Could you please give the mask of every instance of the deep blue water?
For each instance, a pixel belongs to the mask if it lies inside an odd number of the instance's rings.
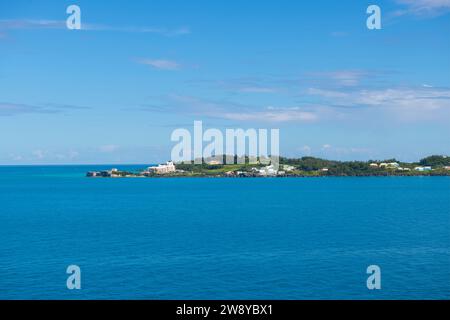
[[[450,178],[446,177],[234,179],[190,178],[140,179],[90,179],[84,177],[85,172],[99,167],[65,166],[61,167],[0,167],[0,299],[15,299],[274,299],[450,299]],[[382,290],[369,291],[366,286],[366,267],[373,264],[380,265],[382,272]],[[66,289],[66,267],[72,264],[80,265],[82,272],[82,290]]]

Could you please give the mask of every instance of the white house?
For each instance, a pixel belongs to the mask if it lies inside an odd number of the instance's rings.
[[[153,172],[157,174],[165,174],[173,172],[177,171],[176,170],[176,168],[173,162],[171,161],[169,161],[165,163],[167,164],[160,164],[157,166],[153,167],[149,167],[148,170],[149,172]]]
[[[392,167],[397,168],[399,167],[399,164],[396,162],[390,162],[389,164],[388,162],[388,167]]]
[[[421,167],[415,167],[416,172],[417,171],[422,171],[420,172],[426,171],[430,171],[433,169],[429,166],[424,166],[426,167],[419,166]]]
[[[294,166],[288,165],[282,165],[283,170],[288,171],[292,171],[296,168]]]
[[[264,167],[259,170],[259,174],[263,176],[270,176],[277,175],[277,170],[275,170],[273,165],[269,165],[269,166]]]

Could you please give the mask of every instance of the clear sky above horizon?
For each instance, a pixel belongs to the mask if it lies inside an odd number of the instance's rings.
[[[414,161],[431,154],[450,154],[450,0],[317,1],[257,0],[109,1],[8,1],[0,0],[0,164],[154,163],[168,160],[174,143],[170,141],[171,131],[180,127],[192,130],[194,120],[201,120],[206,128],[280,128],[281,155],[296,157],[308,155],[341,160],[358,160],[395,158],[406,161]],[[381,7],[382,13],[382,30],[368,30],[366,8],[373,3]],[[66,8],[74,3],[81,8],[81,30],[68,30]]]

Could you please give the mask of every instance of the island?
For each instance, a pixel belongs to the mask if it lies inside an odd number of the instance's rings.
[[[166,177],[246,177],[250,178],[267,177],[318,177],[369,176],[450,176],[450,156],[433,155],[416,162],[408,163],[391,159],[380,161],[372,160],[366,161],[343,161],[327,160],[313,157],[291,158],[280,157],[278,166],[259,159],[254,163],[250,163],[248,156],[240,158],[234,156],[234,164],[225,164],[225,156],[223,156],[224,162],[208,159],[202,159],[201,164],[189,163],[176,163],[169,161],[165,163],[147,167],[135,172],[123,171],[116,168],[103,171],[89,171],[85,176],[95,178],[143,178]]]

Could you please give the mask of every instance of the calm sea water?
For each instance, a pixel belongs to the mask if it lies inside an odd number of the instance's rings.
[[[177,178],[157,179],[91,179],[83,177],[86,171],[102,167],[65,166],[61,167],[0,167],[0,298],[9,299],[288,299],[450,299],[450,179],[445,177],[246,179]],[[82,272],[82,290],[66,290],[66,267],[72,264],[80,265]],[[382,274],[382,290],[369,291],[366,286],[366,267],[373,264],[380,265]]]

